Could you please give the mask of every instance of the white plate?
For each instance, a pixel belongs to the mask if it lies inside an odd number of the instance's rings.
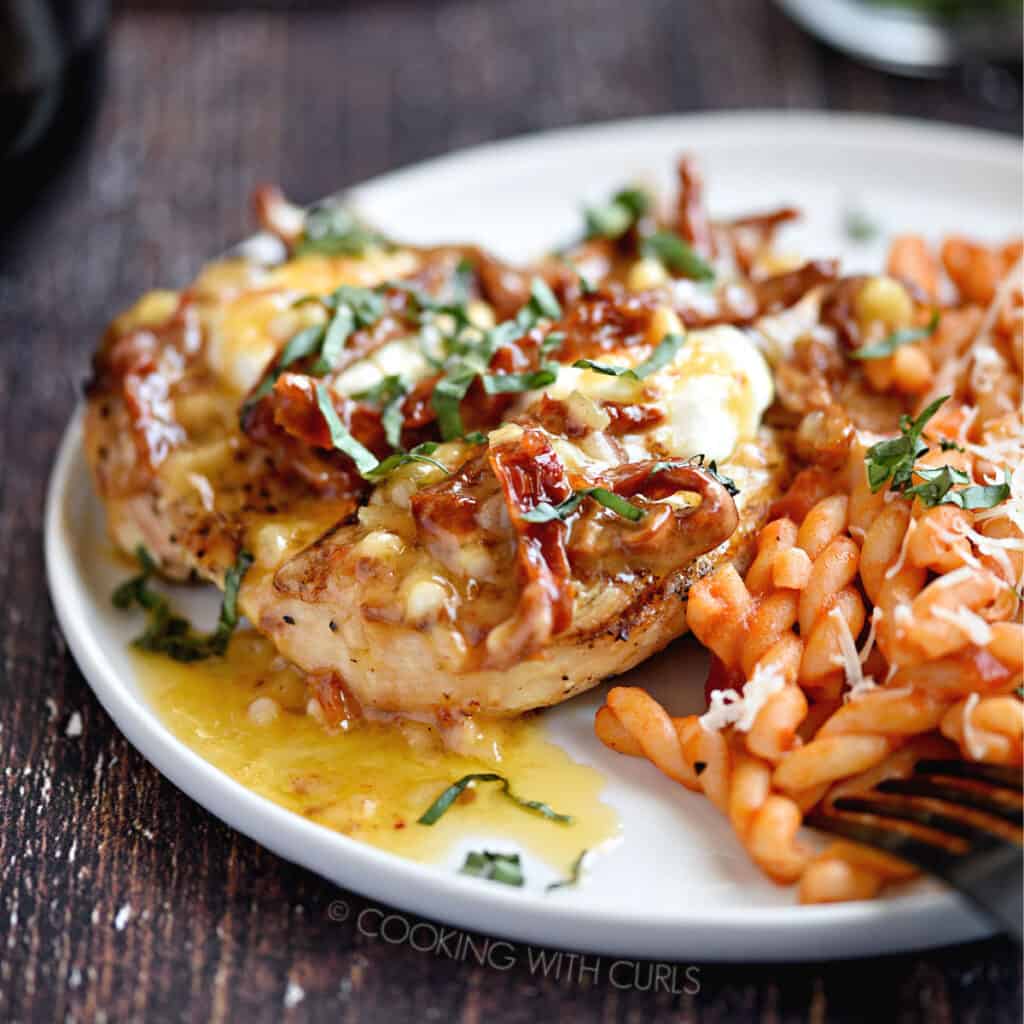
[[[575,758],[596,765],[609,779],[604,798],[616,807],[623,825],[623,841],[596,859],[583,886],[543,895],[551,871],[528,861],[529,888],[519,891],[457,875],[458,849],[444,865],[426,866],[385,853],[311,823],[251,793],[215,769],[171,735],[140,695],[125,648],[132,626],[110,608],[109,593],[124,570],[113,564],[82,455],[80,416],[67,430],[51,481],[46,524],[47,573],[57,614],[72,651],[99,699],[129,740],[167,776],[208,810],[274,851],[335,881],[391,905],[482,932],[566,949],[676,959],[786,960],[876,954],[966,940],[987,934],[987,927],[953,894],[928,883],[883,900],[831,906],[797,907],[792,891],[769,883],[750,865],[725,822],[706,800],[674,785],[643,763],[614,755],[594,740],[591,723],[602,689],[548,713],[552,734]],[[698,154],[706,170],[712,211],[722,216],[791,201],[808,215],[785,241],[809,256],[847,255],[853,268],[879,267],[885,241],[851,247],[841,237],[842,212],[855,205],[890,230],[918,231],[934,238],[953,230],[996,240],[1021,230],[1018,143],[977,132],[884,119],[796,114],[740,114],[664,118],[585,128],[481,147],[384,176],[351,193],[364,214],[385,231],[412,242],[477,240],[512,258],[525,258],[574,234],[581,198],[598,197],[637,175],[668,183],[674,158],[684,149]],[[682,710],[701,701],[702,655],[685,640],[630,674]],[[192,611],[212,622],[217,599],[210,593],[190,596]]]

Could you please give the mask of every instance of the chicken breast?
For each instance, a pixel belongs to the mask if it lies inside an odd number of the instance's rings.
[[[152,293],[113,323],[97,356],[87,394],[86,448],[115,542],[127,552],[143,546],[170,579],[197,577],[221,585],[243,551],[252,557],[239,594],[240,610],[309,676],[312,693],[330,722],[367,707],[394,712],[512,714],[561,701],[636,664],[683,632],[688,585],[724,558],[746,564],[752,539],[786,475],[785,458],[760,417],[773,397],[769,371],[748,333],[727,323],[686,330],[692,321],[665,290],[634,293],[621,286],[553,291],[469,246],[417,251],[370,243],[357,257],[307,252],[270,267],[235,259],[211,265],[184,293]]]

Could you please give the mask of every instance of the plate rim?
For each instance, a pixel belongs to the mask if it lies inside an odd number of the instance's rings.
[[[782,132],[805,137],[811,131],[823,145],[860,148],[868,138],[874,144],[884,142],[887,147],[919,151],[924,146],[946,151],[948,157],[975,163],[984,160],[998,162],[1020,160],[1020,140],[1014,135],[952,122],[844,110],[828,111],[797,107],[664,113],[634,118],[587,122],[536,132],[527,132],[472,145],[404,164],[338,190],[324,199],[343,198],[359,203],[360,199],[443,171],[448,166],[474,160],[486,161],[514,152],[524,154],[543,149],[555,140],[583,144],[614,132],[619,142],[633,133],[640,136],[681,127],[695,131],[715,133],[721,131],[769,134],[775,143]],[[743,145],[749,145],[752,139],[745,137]]]
[[[76,559],[64,515],[76,471],[81,472],[83,407],[79,404],[63,434],[48,485],[44,517],[44,545],[47,580],[58,623],[79,668],[98,700],[130,743],[170,781],[209,812],[281,857],[396,910],[458,925],[469,930],[549,947],[636,957],[696,957],[701,962],[748,960],[771,962],[876,955],[966,941],[992,934],[992,929],[957,894],[944,889],[842,904],[690,909],[687,917],[649,907],[640,915],[573,904],[562,899],[509,890],[378,849],[307,820],[254,793],[212,765],[177,738],[107,660],[97,635],[88,626],[87,586],[75,571]],[[992,143],[983,159],[1019,160],[1014,139],[978,129],[876,115],[840,115],[791,111],[733,111],[612,121],[520,136],[462,149],[388,172],[345,192],[353,199],[444,170],[445,164],[504,156],[517,148],[540,149],[557,140],[586,141],[587,136],[651,131],[680,126],[738,130],[749,123],[769,131],[782,120],[789,129],[804,131],[827,124],[830,134],[885,130],[906,142],[908,132],[939,146],[966,144]],[[887,938],[879,950],[878,932],[884,927]]]

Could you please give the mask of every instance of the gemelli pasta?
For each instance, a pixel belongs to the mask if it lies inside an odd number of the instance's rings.
[[[779,398],[769,414],[790,428],[796,474],[757,537],[757,551],[744,575],[732,563],[718,566],[690,588],[687,617],[690,630],[711,651],[707,712],[675,719],[639,688],[615,687],[596,715],[595,732],[606,745],[622,753],[646,758],[671,779],[706,796],[725,814],[754,863],[779,883],[798,883],[800,901],[811,903],[869,898],[914,870],[894,857],[842,840],[823,847],[800,828],[809,810],[908,770],[923,755],[1009,765],[1022,764],[1024,627],[1021,618],[1024,576],[1024,440],[1020,419],[1024,331],[1021,244],[990,246],[951,236],[935,252],[921,237],[901,236],[892,242],[886,275],[838,279],[805,298],[807,317],[789,337],[770,337]]]

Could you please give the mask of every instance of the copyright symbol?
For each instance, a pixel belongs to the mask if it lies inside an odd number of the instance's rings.
[[[346,902],[342,900],[333,900],[328,907],[328,918],[333,922],[343,922],[349,917],[350,909]]]

